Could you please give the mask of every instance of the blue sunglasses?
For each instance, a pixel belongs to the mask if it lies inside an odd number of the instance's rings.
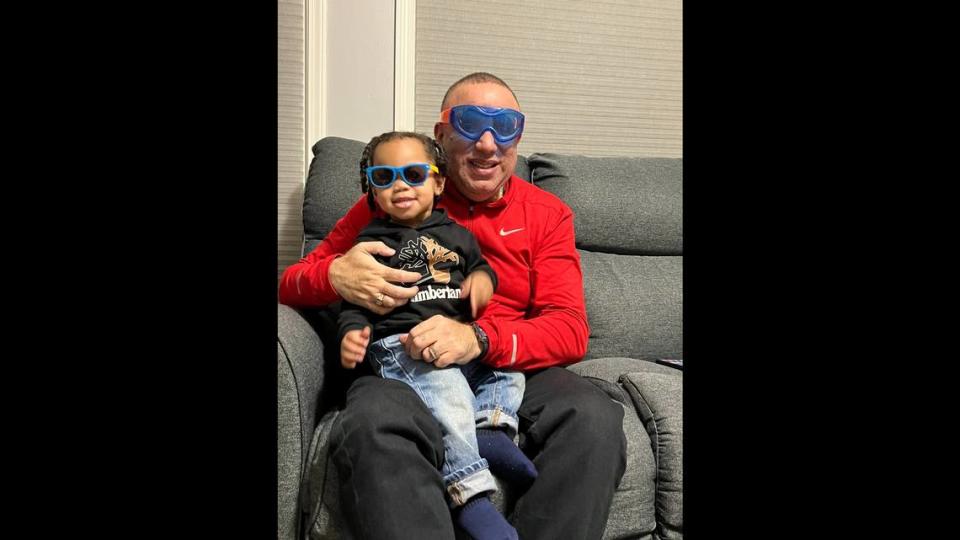
[[[440,122],[451,124],[458,133],[467,139],[473,141],[478,141],[485,131],[490,131],[497,142],[501,144],[510,143],[520,136],[523,130],[524,122],[524,115],[518,111],[509,108],[491,107],[472,105],[460,105],[446,109],[441,112]]]
[[[397,167],[392,167],[383,165],[367,167],[365,173],[369,184],[374,187],[381,189],[389,188],[396,181],[398,174],[407,185],[414,187],[423,185],[429,176],[430,171],[439,173],[438,169],[435,165],[427,163],[410,163],[403,166]]]

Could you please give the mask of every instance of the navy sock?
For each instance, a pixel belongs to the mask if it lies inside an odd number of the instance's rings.
[[[476,540],[519,540],[518,534],[486,496],[477,496],[468,501],[460,510],[456,519],[458,525]]]
[[[538,473],[534,465],[508,436],[504,431],[496,429],[476,429],[480,456],[488,461],[491,473],[509,483],[522,487],[527,485],[537,478]]]

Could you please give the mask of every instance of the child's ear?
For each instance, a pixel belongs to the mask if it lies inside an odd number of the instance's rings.
[[[445,184],[445,177],[437,175],[435,185],[435,195],[439,195],[443,192]]]

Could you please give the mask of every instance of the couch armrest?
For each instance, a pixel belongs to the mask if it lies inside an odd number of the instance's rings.
[[[655,501],[658,538],[666,540],[683,539],[683,431],[682,372],[650,363],[644,369],[624,374],[620,378],[620,382],[633,402],[650,438],[656,464]],[[664,368],[673,372],[663,372]]]
[[[324,381],[324,369],[323,346],[319,337],[309,323],[296,310],[278,303],[278,522],[278,539],[297,539],[300,519],[298,499],[307,453],[317,419],[319,401]]]

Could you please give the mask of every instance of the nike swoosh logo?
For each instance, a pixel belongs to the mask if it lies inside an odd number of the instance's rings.
[[[506,236],[510,234],[524,230],[524,228],[520,228],[507,231],[506,231],[502,228],[501,227],[499,234],[502,236]]]

